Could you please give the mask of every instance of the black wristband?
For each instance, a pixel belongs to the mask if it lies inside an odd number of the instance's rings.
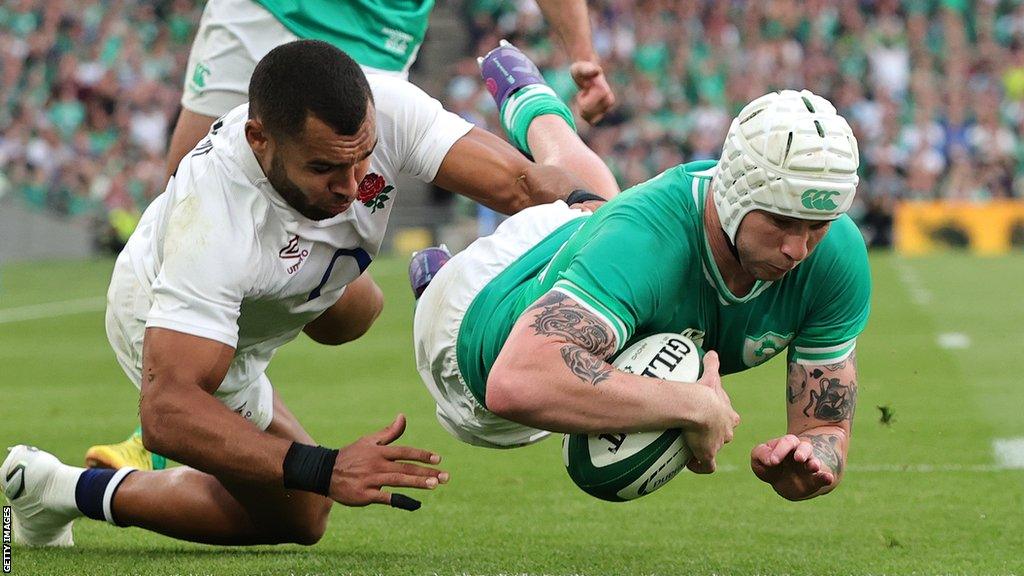
[[[595,200],[600,201],[606,201],[606,199],[598,195],[583,189],[576,189],[569,194],[565,200],[567,205],[571,206],[574,204]]]
[[[312,446],[293,442],[290,447],[283,461],[283,483],[285,488],[303,490],[327,496],[329,492],[334,466],[339,450],[334,450],[318,446]]]

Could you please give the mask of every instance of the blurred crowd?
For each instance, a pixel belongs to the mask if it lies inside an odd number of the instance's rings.
[[[884,233],[895,200],[942,198],[973,200],[1024,196],[1024,0],[768,0],[762,1],[590,0],[595,46],[620,104],[597,128],[578,123],[584,139],[609,165],[623,187],[640,182],[677,163],[717,156],[732,116],[749,100],[774,89],[804,87],[831,99],[852,124],[861,146],[863,183],[855,213],[870,234],[875,224]],[[14,192],[31,204],[63,214],[100,214],[116,226],[120,217],[129,223],[164,186],[164,150],[175,120],[190,40],[200,17],[203,0],[1,0],[0,21],[0,194]],[[479,125],[500,133],[493,103],[479,81],[475,59],[506,37],[532,55],[557,93],[570,100],[575,90],[563,51],[553,43],[533,0],[464,0],[463,13],[472,39],[442,97],[447,107]]]
[[[776,88],[806,88],[833,101],[855,130],[862,155],[862,184],[854,214],[873,243],[887,245],[894,201],[943,198],[971,200],[1024,196],[1024,2],[993,0],[772,0],[761,1],[591,0],[594,45],[620,102],[617,112],[592,129],[579,122],[584,139],[606,161],[623,186],[640,182],[680,162],[717,157],[732,117],[749,101]],[[504,37],[526,50],[542,69],[553,88],[568,100],[575,91],[564,52],[549,38],[542,18],[532,1],[475,0],[466,5],[465,18],[473,33],[474,54],[483,54]],[[494,105],[479,84],[472,58],[461,62],[446,92],[446,105],[475,122],[500,131]]]
[[[166,141],[176,115],[189,44],[202,9],[192,0],[4,0],[0,8],[0,190],[21,195],[29,204],[61,214],[97,216],[115,227],[130,228],[137,215],[164,187]]]

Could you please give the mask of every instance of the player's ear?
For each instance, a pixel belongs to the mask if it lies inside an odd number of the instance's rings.
[[[266,154],[269,143],[269,135],[261,121],[257,118],[251,118],[246,121],[245,128],[246,138],[255,153],[261,157]]]

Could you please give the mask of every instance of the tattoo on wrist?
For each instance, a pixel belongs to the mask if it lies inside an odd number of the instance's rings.
[[[614,340],[607,325],[599,318],[591,312],[560,292],[551,292],[542,298],[531,310],[540,310],[531,326],[537,335],[560,337],[602,360],[614,351]]]
[[[843,467],[843,459],[838,447],[839,438],[835,435],[825,434],[818,434],[804,436],[812,445],[814,455],[824,466],[828,468],[838,476],[842,473]]]
[[[575,345],[566,345],[561,348],[561,354],[565,363],[575,375],[582,380],[595,386],[612,376],[613,369],[601,359]]]

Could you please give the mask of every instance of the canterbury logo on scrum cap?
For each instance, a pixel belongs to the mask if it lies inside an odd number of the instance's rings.
[[[804,191],[801,197],[801,202],[804,208],[813,210],[828,211],[835,210],[838,206],[832,197],[840,194],[839,191],[820,190],[814,189],[809,189]]]

